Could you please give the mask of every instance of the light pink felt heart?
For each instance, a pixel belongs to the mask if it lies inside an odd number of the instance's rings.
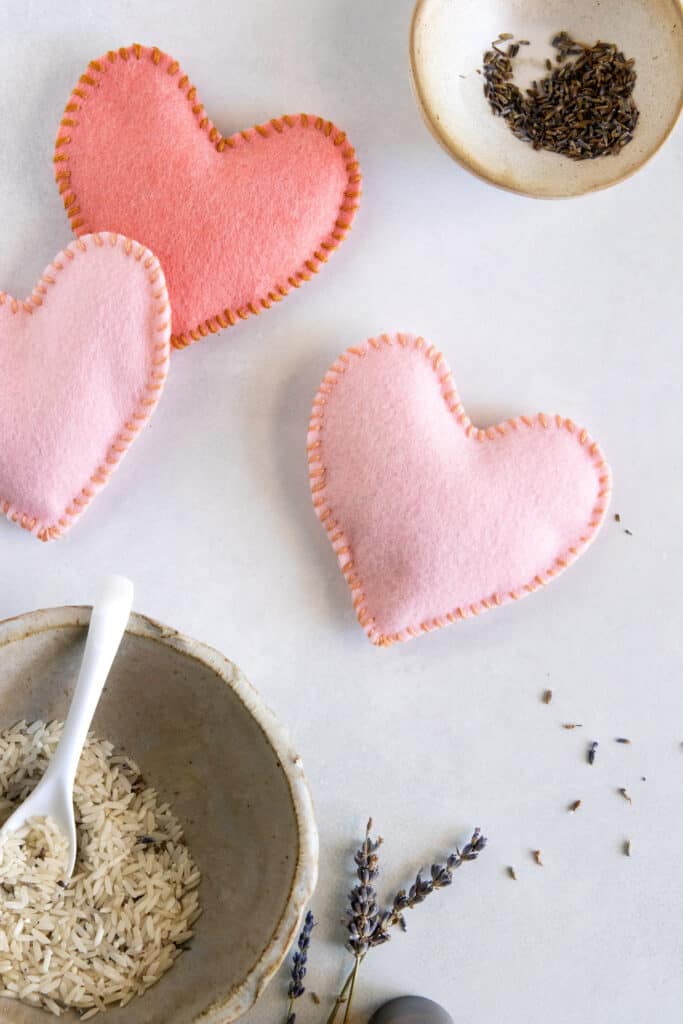
[[[225,138],[212,123],[197,95],[197,91],[176,60],[157,49],[135,45],[111,52],[91,62],[71,95],[58,131],[54,156],[56,177],[74,232],[114,230],[138,239],[156,253],[165,270],[173,312],[173,345],[180,348],[267,309],[316,274],[345,237],[358,206],[361,179],[355,153],[344,133],[329,121],[310,115],[287,115]]]
[[[170,347],[170,310],[163,273],[156,256],[135,241],[112,234],[83,236],[58,255],[46,269],[30,297],[24,303],[0,292],[0,508],[8,517],[46,542],[65,532],[103,486],[156,407],[166,377]]]
[[[311,487],[315,509],[328,533],[351,592],[358,619],[372,642],[385,647],[525,596],[558,576],[591,542],[605,516],[610,490],[610,470],[599,448],[586,431],[560,416],[519,417],[481,431],[466,416],[444,357],[422,338],[399,335],[374,339],[343,354],[326,375],[314,403],[308,438]]]

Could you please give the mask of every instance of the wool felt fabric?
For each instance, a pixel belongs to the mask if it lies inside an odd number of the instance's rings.
[[[75,240],[47,267],[30,297],[22,302],[0,292],[0,509],[11,519],[46,542],[64,533],[102,488],[155,409],[165,381],[170,351],[170,310],[163,272],[155,255],[135,241],[112,234],[94,234]]]
[[[560,416],[517,417],[482,431],[467,418],[444,357],[421,337],[386,335],[344,352],[325,377],[315,400],[308,435],[308,453],[313,504],[328,534],[351,592],[359,621],[372,642],[385,647],[525,596],[558,576],[592,541],[605,516],[610,490],[610,471],[600,449],[584,430]]]
[[[344,133],[327,120],[309,115],[285,116],[224,138],[207,116],[194,87],[176,61],[159,50],[135,44],[91,62],[70,97],[57,135],[54,159],[56,178],[75,234],[110,229],[138,239],[156,253],[164,267],[173,309],[172,344],[181,348],[270,307],[317,273],[346,235],[358,206],[361,178],[355,154]]]

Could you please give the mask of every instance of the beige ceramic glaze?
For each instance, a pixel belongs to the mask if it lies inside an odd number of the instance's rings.
[[[124,1009],[111,1009],[102,1019],[109,1024],[228,1024],[249,1010],[285,956],[315,884],[317,871],[317,837],[309,794],[301,765],[282,730],[237,667],[215,651],[141,616],[133,615],[95,717],[93,729],[131,754],[180,819],[192,854],[202,872],[201,897],[203,909],[191,947],[155,987]],[[64,718],[83,648],[89,608],[60,608],[38,611],[0,624],[0,729],[22,718]],[[7,1024],[46,1024],[51,1015],[9,1000],[0,1000],[0,1019]],[[76,1014],[66,1014],[60,1020],[77,1020]]]
[[[480,177],[503,188],[538,197],[569,197],[610,186],[636,172],[658,149],[673,129],[683,104],[683,10],[679,0],[418,0],[413,19],[410,44],[413,81],[424,116],[434,135],[455,159]],[[517,39],[528,39],[532,45],[522,48],[515,62],[516,83],[523,88],[545,74],[544,59],[553,56],[550,39],[562,29],[588,45],[600,40],[614,43],[636,61],[637,80],[633,95],[641,115],[633,140],[617,155],[581,161],[534,149],[512,135],[504,120],[493,115],[483,94],[483,77],[478,73],[484,52],[500,33],[513,33]]]

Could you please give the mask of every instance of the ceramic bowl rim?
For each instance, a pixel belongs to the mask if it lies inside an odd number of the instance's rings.
[[[488,172],[474,161],[463,148],[447,138],[432,115],[426,102],[420,80],[416,50],[417,27],[422,10],[431,0],[416,0],[411,19],[409,34],[410,79],[420,112],[429,131],[445,152],[461,166],[480,180],[505,191],[535,199],[568,199],[575,198],[612,187],[630,178],[644,167],[661,149],[673,132],[683,111],[683,87],[680,94],[677,110],[655,147],[645,153],[640,161],[634,166],[606,182],[587,186],[578,190],[559,191],[555,193],[540,193],[514,184],[514,179],[497,176],[494,170]],[[683,29],[683,0],[670,0],[677,11]]]
[[[228,685],[260,728],[266,741],[276,754],[287,782],[297,823],[297,860],[285,908],[264,951],[242,982],[193,1018],[193,1024],[231,1024],[253,1007],[284,960],[298,932],[304,912],[317,884],[319,843],[312,802],[301,759],[292,746],[288,733],[245,676],[239,667],[215,649],[141,614],[132,613],[126,633],[158,643],[199,663],[213,672]],[[31,611],[0,622],[0,648],[43,632],[88,626],[90,606],[61,606]]]

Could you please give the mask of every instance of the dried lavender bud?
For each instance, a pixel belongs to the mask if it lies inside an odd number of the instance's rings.
[[[614,521],[618,523],[621,523],[621,516],[619,513],[615,513],[614,516]]]
[[[599,746],[598,741],[592,741],[589,746],[587,754],[587,759],[589,764],[592,765],[594,764],[598,747]]]
[[[619,792],[630,805],[633,802],[631,797],[624,787],[618,789]]]
[[[583,727],[581,723],[564,723],[562,727],[566,730],[572,730],[576,728],[580,728]]]
[[[547,705],[551,703],[553,696],[553,691],[549,689],[544,692],[543,697],[543,702]]]
[[[632,96],[636,78],[634,64],[614,44],[601,42],[588,46],[573,40],[567,32],[559,32],[551,41],[557,51],[555,68],[549,60],[545,65],[547,75],[524,92],[514,83],[513,60],[524,41],[519,41],[504,52],[496,44],[512,36],[502,34],[483,56],[484,93],[494,114],[503,117],[514,135],[537,149],[543,149],[578,160],[618,153],[632,138],[640,115]]]
[[[618,737],[617,739],[616,737],[616,742],[622,744],[629,744],[631,743],[630,739],[623,737]]]
[[[537,865],[543,866],[542,855],[540,849],[532,851],[534,859]]]
[[[569,807],[569,811],[573,813],[577,811],[580,807],[583,802],[579,799],[572,803]]]
[[[509,877],[513,880],[517,881],[517,876],[514,867],[510,866],[509,865],[507,869]]]
[[[632,841],[628,838],[624,843],[623,850],[624,854],[629,857],[631,856],[632,846]]]

